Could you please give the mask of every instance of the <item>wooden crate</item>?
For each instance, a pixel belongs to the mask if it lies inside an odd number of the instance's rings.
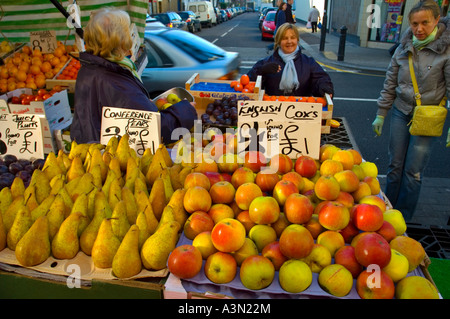
[[[232,96],[236,96],[237,99],[248,98],[252,100],[258,100],[262,99],[264,92],[261,88],[261,83],[262,79],[261,76],[258,76],[253,93],[247,93],[235,91],[230,87],[232,81],[222,80],[210,80],[200,79],[199,73],[195,73],[185,84],[185,88],[195,97],[208,98],[219,98]],[[202,85],[202,89],[197,90],[195,85],[200,85],[205,83],[206,85]],[[215,89],[219,86],[225,89],[220,91]],[[209,85],[212,89],[206,89],[204,88]]]
[[[57,78],[63,71],[67,66],[73,58],[72,56],[66,63],[62,69],[51,79],[47,79],[46,82],[46,88],[49,90],[58,85],[65,89],[70,93],[74,93],[75,92],[75,88],[76,80],[67,80],[57,79]]]

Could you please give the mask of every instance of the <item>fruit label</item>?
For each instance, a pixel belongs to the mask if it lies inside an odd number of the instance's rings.
[[[239,142],[238,149],[243,151],[256,150],[263,152],[266,157],[270,158],[274,155],[280,153],[287,155],[292,158],[296,158],[302,155],[308,155],[318,160],[320,147],[322,112],[322,105],[319,103],[267,101],[259,101],[245,100],[238,103],[238,138]]]
[[[38,49],[43,53],[50,53],[54,52],[57,47],[56,31],[52,30],[43,30],[41,31],[31,31],[30,34],[30,43],[32,47],[32,50],[37,49]]]
[[[158,112],[142,111],[133,109],[117,108],[104,106],[102,112],[101,135],[100,142],[106,145],[109,140],[112,136],[122,136],[128,132],[130,147],[134,149],[138,156],[142,156],[146,148],[151,148],[153,155],[161,142],[160,129],[160,115]]]
[[[40,158],[44,158],[43,141],[43,135],[40,117],[35,114],[0,114],[0,144],[1,154],[11,154],[24,159]]]

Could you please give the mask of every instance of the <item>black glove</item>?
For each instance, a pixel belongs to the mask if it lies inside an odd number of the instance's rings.
[[[331,95],[335,94],[334,93],[333,87],[326,85],[328,86],[323,86],[318,89],[319,93],[320,96],[324,96],[326,92],[327,93]]]
[[[278,72],[279,70],[279,65],[277,63],[273,62],[269,63],[268,63],[262,66],[261,69],[262,74],[273,74]]]

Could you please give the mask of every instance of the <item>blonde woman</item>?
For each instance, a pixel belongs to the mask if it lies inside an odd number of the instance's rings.
[[[140,79],[134,64],[128,57],[132,44],[130,29],[130,18],[127,12],[112,8],[104,8],[92,13],[89,21],[84,30],[85,52],[80,52],[81,67],[78,74],[75,90],[75,101],[73,122],[71,128],[71,138],[78,143],[98,142],[100,138],[102,111],[103,106],[117,107],[157,112],[158,108],[150,99],[148,93]],[[173,142],[171,134],[176,127],[185,127],[189,129],[193,126],[197,116],[196,110],[186,99],[161,112],[161,135],[164,143]]]
[[[273,54],[257,62],[248,73],[250,80],[255,81],[258,75],[262,75],[262,85],[268,95],[319,96],[323,96],[327,93],[332,94],[334,93],[333,85],[329,76],[317,62],[312,58],[302,54],[299,44],[299,32],[296,26],[290,23],[285,23],[279,27],[275,37]]]

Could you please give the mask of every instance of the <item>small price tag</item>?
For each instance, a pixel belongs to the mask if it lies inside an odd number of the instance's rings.
[[[32,50],[37,49],[41,51],[43,53],[52,53],[57,47],[56,33],[52,30],[45,30],[43,31],[31,31],[30,34],[30,42],[32,49]]]

